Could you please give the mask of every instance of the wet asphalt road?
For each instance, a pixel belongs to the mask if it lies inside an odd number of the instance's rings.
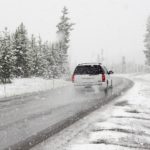
[[[120,94],[123,88],[127,88],[131,86],[131,81],[124,79],[118,78],[114,78],[114,88],[107,91],[101,90],[97,87],[80,89],[76,92],[73,85],[44,92],[36,93],[32,95],[28,96],[18,97],[14,97],[6,100],[0,101],[0,150],[7,149],[11,146],[12,149],[28,149],[37,143],[38,143],[57,132],[68,125],[66,124],[73,123],[73,119],[76,120],[82,116],[82,114],[86,115],[88,111],[91,111],[103,105],[109,101],[114,97]]]

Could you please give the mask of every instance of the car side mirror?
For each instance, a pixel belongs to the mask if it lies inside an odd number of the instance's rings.
[[[111,69],[108,73],[109,74],[113,74],[114,73]]]

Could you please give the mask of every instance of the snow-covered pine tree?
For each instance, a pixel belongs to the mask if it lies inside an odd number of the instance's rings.
[[[0,78],[3,83],[10,83],[11,81],[10,79],[12,71],[13,63],[13,57],[11,44],[11,40],[9,32],[8,33],[7,28],[5,28],[5,30],[2,34],[0,38]]]
[[[58,43],[52,43],[51,46],[53,59],[54,61],[54,65],[53,70],[55,71],[53,71],[55,75],[53,76],[58,77],[60,78],[62,75],[63,63],[62,58],[62,54],[59,47],[60,44]]]
[[[146,32],[145,38],[144,43],[145,41],[145,46],[146,50],[144,50],[144,53],[146,57],[146,64],[150,66],[150,16],[149,16],[147,21]]]
[[[44,75],[45,65],[44,55],[45,55],[43,51],[43,44],[41,36],[39,35],[37,42],[37,54],[38,52],[37,59],[38,57],[37,66],[37,74],[36,72],[37,76],[43,76]]]
[[[52,57],[53,63],[52,67],[53,71],[53,76],[54,78],[58,78],[61,77],[61,72],[60,65],[61,67],[60,60],[60,56],[58,50],[59,52],[59,50],[56,43],[54,44],[53,42],[51,45]]]
[[[75,24],[74,23],[70,23],[70,18],[68,16],[68,10],[65,6],[62,11],[62,17],[61,15],[60,21],[57,26],[58,29],[57,32],[59,39],[59,46],[56,48],[60,49],[58,50],[59,54],[59,62],[61,65],[60,64],[60,69],[62,74],[67,74],[68,72],[69,67],[68,62],[68,52],[70,37],[70,31],[74,29],[71,27]]]
[[[47,78],[52,78],[53,76],[53,68],[52,68],[54,64],[53,56],[52,55],[52,51],[48,43],[48,41],[46,41],[43,45],[43,51],[44,57],[43,55],[44,69],[44,77]]]
[[[36,39],[32,33],[31,38],[31,39],[29,43],[29,57],[30,61],[29,62],[31,67],[29,68],[31,68],[30,71],[30,75],[32,76],[36,76],[36,75],[38,71],[38,57],[37,46]]]
[[[13,42],[12,46],[14,54],[15,59],[14,70],[14,72],[13,70],[15,76],[18,77],[28,77],[29,75],[30,69],[28,53],[29,51],[29,42],[27,36],[27,30],[26,30],[24,25],[22,22],[19,27],[16,30],[13,36]]]
[[[30,45],[29,56],[30,60],[30,64],[31,68],[30,66],[31,70],[30,68],[31,74],[33,76],[41,76],[43,71],[43,68],[41,71],[42,65],[43,67],[42,62],[42,41],[40,35],[38,41],[36,41],[36,37],[35,39],[34,35],[31,36]]]

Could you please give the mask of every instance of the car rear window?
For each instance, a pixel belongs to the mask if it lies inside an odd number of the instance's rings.
[[[100,65],[87,65],[83,66],[77,66],[74,72],[74,74],[79,75],[83,75],[88,74],[93,75],[102,74],[103,72],[103,70]]]

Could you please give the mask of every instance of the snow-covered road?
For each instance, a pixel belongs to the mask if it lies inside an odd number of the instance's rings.
[[[90,111],[103,104],[107,101],[111,99],[111,97],[116,96],[126,85],[129,81],[122,79],[117,79],[114,80],[115,87],[112,91],[110,88],[106,94],[104,91],[99,91],[96,87],[91,89],[85,89],[78,92],[75,91],[72,85],[61,88],[54,89],[49,91],[37,93],[32,95],[15,98],[6,100],[0,102],[0,149],[9,148],[10,145],[14,145],[10,148],[16,149],[20,146],[23,146],[19,149],[27,149],[31,146],[45,139],[56,132],[69,125],[64,122],[71,124],[76,120]]]
[[[113,101],[80,120],[64,130],[40,144],[33,148],[32,150],[131,150],[129,149],[135,150],[139,150],[150,149],[150,74],[145,75],[127,76],[135,82],[135,86],[122,96]]]

